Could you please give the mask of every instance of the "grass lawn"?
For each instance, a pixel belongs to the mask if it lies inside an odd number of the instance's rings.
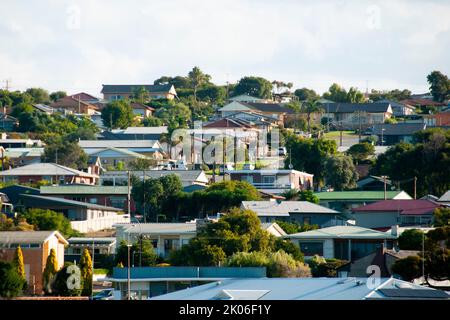
[[[326,138],[336,138],[340,137],[340,131],[331,131],[324,134],[325,139]],[[356,136],[357,134],[353,131],[343,131],[342,134],[344,136]]]

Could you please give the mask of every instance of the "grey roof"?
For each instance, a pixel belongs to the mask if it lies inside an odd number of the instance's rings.
[[[383,113],[388,112],[390,105],[389,103],[324,103],[323,108],[326,112],[335,113],[352,113],[356,111],[362,111],[370,113]]]
[[[438,201],[441,202],[450,202],[450,190],[448,190],[445,194],[440,197]]]
[[[335,226],[303,232],[288,235],[287,238],[302,239],[365,239],[396,239],[397,237],[391,234],[383,232],[361,227],[355,226]]]
[[[426,124],[422,123],[398,123],[396,124],[377,124],[373,126],[373,134],[377,135],[381,135],[383,129],[384,129],[383,134],[384,135],[412,135],[418,131],[426,129]]]
[[[58,237],[63,243],[67,244],[67,242],[61,234],[57,231],[2,231],[0,234],[0,243],[3,244],[15,243],[16,244],[39,243],[44,243],[48,239],[54,235]]]
[[[280,201],[282,202],[274,201],[242,201],[242,206],[246,209],[256,212],[258,216],[288,216],[292,213],[307,213],[330,214],[339,214],[339,212],[307,201]]]
[[[159,85],[138,84],[132,85],[104,85],[103,83],[102,88],[103,86],[101,93],[134,93],[136,89],[137,90],[143,87],[150,93],[159,92],[169,92],[173,85],[169,84]]]
[[[116,225],[114,226],[123,228],[125,233],[137,234],[141,233],[148,234],[196,234],[197,230],[197,226],[196,223],[137,223],[135,224],[124,224]]]
[[[78,145],[82,148],[154,148],[155,144],[159,144],[159,141],[155,140],[80,140]]]
[[[36,200],[44,202],[54,203],[58,205],[62,205],[78,207],[82,207],[82,208],[99,210],[108,211],[123,211],[122,209],[106,206],[94,204],[91,203],[78,201],[55,197],[45,196],[33,195],[27,194],[23,194],[22,197],[27,198],[31,200]],[[37,202],[35,205],[38,206]]]
[[[392,299],[393,297],[383,294],[380,288],[385,289],[397,289],[406,290],[406,293],[416,292],[415,298],[430,298],[429,294],[439,291],[437,290],[417,285],[404,281],[392,278],[379,278],[380,282],[378,286],[373,287],[369,285],[368,278],[256,278],[248,279],[228,279],[214,282],[194,287],[151,298],[153,300],[354,300],[377,299]],[[444,299],[449,299],[448,295],[443,295]]]
[[[91,243],[98,244],[113,244],[117,241],[115,237],[98,237],[94,238],[90,237],[73,237],[68,239],[69,244],[93,244]]]
[[[71,195],[82,194],[94,194],[117,195],[124,195],[128,194],[128,186],[117,186],[79,185],[64,185],[42,186],[40,188],[40,192],[42,195],[49,194],[67,194]]]
[[[248,102],[239,102],[239,103],[252,109],[255,109],[264,112],[285,113],[290,114],[294,114],[295,112],[290,108],[289,108],[277,103],[268,103]]]
[[[168,132],[168,127],[166,126],[159,126],[157,127],[129,127],[125,129],[121,130],[112,130],[112,133],[131,134],[163,134]]]
[[[57,164],[53,163],[35,163],[16,168],[7,170],[0,172],[0,176],[23,176],[21,175],[30,176],[75,176],[94,177],[98,176],[77,170]]]

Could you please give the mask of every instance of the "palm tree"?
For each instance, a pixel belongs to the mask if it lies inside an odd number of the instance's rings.
[[[211,76],[202,72],[199,67],[195,66],[188,74],[188,77],[190,81],[191,85],[193,89],[194,100],[196,103],[197,99],[197,95],[196,97],[198,87],[208,82],[211,78]]]
[[[318,112],[322,112],[322,108],[320,102],[317,100],[309,100],[305,102],[304,107],[304,111],[307,115],[308,131],[310,134],[311,132],[311,127],[310,123],[311,119],[311,114],[314,113]]]

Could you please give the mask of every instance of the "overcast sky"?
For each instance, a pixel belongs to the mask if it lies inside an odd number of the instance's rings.
[[[222,84],[236,81],[243,76],[252,75],[294,83],[294,88],[308,87],[322,93],[335,81],[347,88],[353,86],[365,91],[367,82],[370,89],[408,88],[414,92],[421,93],[428,90],[426,75],[434,69],[450,75],[450,1],[391,0],[387,1],[344,1],[236,0],[217,1],[211,0],[91,1],[38,0],[26,1],[0,0],[0,87],[6,86],[4,81],[9,78],[11,89],[22,90],[36,85],[50,91],[64,90],[71,94],[81,90],[98,96],[103,84],[149,84],[162,75],[184,75],[196,65],[212,76],[213,83]]]

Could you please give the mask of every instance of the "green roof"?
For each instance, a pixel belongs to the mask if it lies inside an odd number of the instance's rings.
[[[320,201],[329,200],[384,200],[384,191],[335,191],[331,192],[317,192],[313,194],[318,197]],[[402,199],[412,199],[409,195],[403,191],[387,191],[386,194],[387,199],[393,199],[398,197]]]
[[[100,186],[78,185],[59,185],[57,186],[40,186],[40,194],[53,194],[51,195],[60,194],[93,194],[116,195],[124,195],[128,193],[128,186]]]

